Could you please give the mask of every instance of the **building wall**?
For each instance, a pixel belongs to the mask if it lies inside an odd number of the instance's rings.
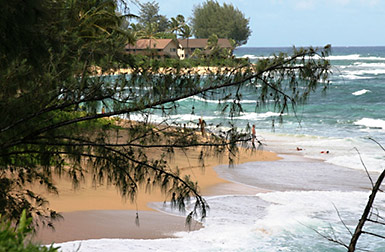
[[[178,58],[178,47],[176,43],[175,42],[171,42],[163,49],[163,53],[166,55],[170,55],[169,56],[174,58]]]
[[[179,48],[178,47],[177,52],[179,59],[183,60],[184,59],[186,58],[186,53],[185,49]]]

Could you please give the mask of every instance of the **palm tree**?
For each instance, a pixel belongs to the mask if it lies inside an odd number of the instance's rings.
[[[138,38],[149,39],[149,45],[148,49],[150,50],[150,53],[153,48],[152,47],[152,40],[153,40],[159,36],[158,28],[158,24],[156,23],[147,23],[143,30],[139,31],[138,34]],[[153,56],[153,53],[151,53],[151,56]]]
[[[208,39],[207,45],[204,49],[209,51],[209,55],[207,56],[214,57],[218,57],[220,54],[220,48],[218,44],[218,36],[216,34],[212,34]]]
[[[186,39],[186,50],[188,53],[189,45],[189,38],[192,37],[192,31],[190,27],[186,24],[185,25],[181,27],[181,32],[180,34],[183,39]],[[186,58],[190,55],[186,54]]]
[[[208,39],[207,45],[205,49],[207,50],[214,51],[218,46],[218,36],[216,34],[212,34]]]
[[[177,39],[177,35],[179,28],[179,23],[177,19],[175,18],[171,18],[170,22],[169,23],[169,29],[171,33],[175,32],[175,36]]]
[[[176,18],[172,17],[170,22],[169,23],[170,32],[175,32],[175,35],[177,39],[178,32],[181,31],[182,27],[186,25],[184,16],[179,14],[175,17]]]
[[[176,20],[178,21],[179,25],[180,26],[186,25],[185,24],[185,19],[183,15],[179,14],[178,16],[177,14]]]

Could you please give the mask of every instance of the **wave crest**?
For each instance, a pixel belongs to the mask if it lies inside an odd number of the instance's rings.
[[[369,118],[362,118],[362,119],[355,122],[354,121],[354,125],[364,126],[369,128],[378,129],[385,129],[385,120]]]
[[[352,93],[352,95],[359,96],[369,92],[370,92],[372,91],[365,89],[363,89]]]

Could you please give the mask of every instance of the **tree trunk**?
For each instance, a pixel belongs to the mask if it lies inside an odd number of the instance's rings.
[[[360,220],[356,227],[355,231],[352,237],[348,248],[348,252],[354,252],[356,247],[357,242],[362,232],[363,227],[371,211],[375,198],[376,195],[379,190],[383,180],[385,176],[385,169],[380,175],[376,182],[375,186],[373,187],[371,195],[370,194],[369,199],[364,211]]]
[[[187,37],[186,51],[187,51],[189,57],[191,57],[190,53],[188,49],[189,47],[189,38]],[[187,58],[187,57],[186,56],[186,58]]]

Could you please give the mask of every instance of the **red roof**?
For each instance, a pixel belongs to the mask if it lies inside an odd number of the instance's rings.
[[[188,47],[190,48],[204,48],[206,47],[208,43],[208,39],[202,38],[200,39],[188,39]],[[232,46],[229,40],[228,39],[220,38],[218,40],[218,46],[222,48],[232,48]],[[183,40],[179,40],[179,43],[183,46],[181,47],[186,48],[187,46],[187,39],[181,39]]]
[[[149,49],[151,45],[151,49],[163,49],[170,43],[174,41],[171,39],[140,39],[138,40],[137,40],[135,45],[128,45],[127,44],[126,49],[140,49],[138,50],[145,49]],[[150,42],[151,40],[151,44]]]

